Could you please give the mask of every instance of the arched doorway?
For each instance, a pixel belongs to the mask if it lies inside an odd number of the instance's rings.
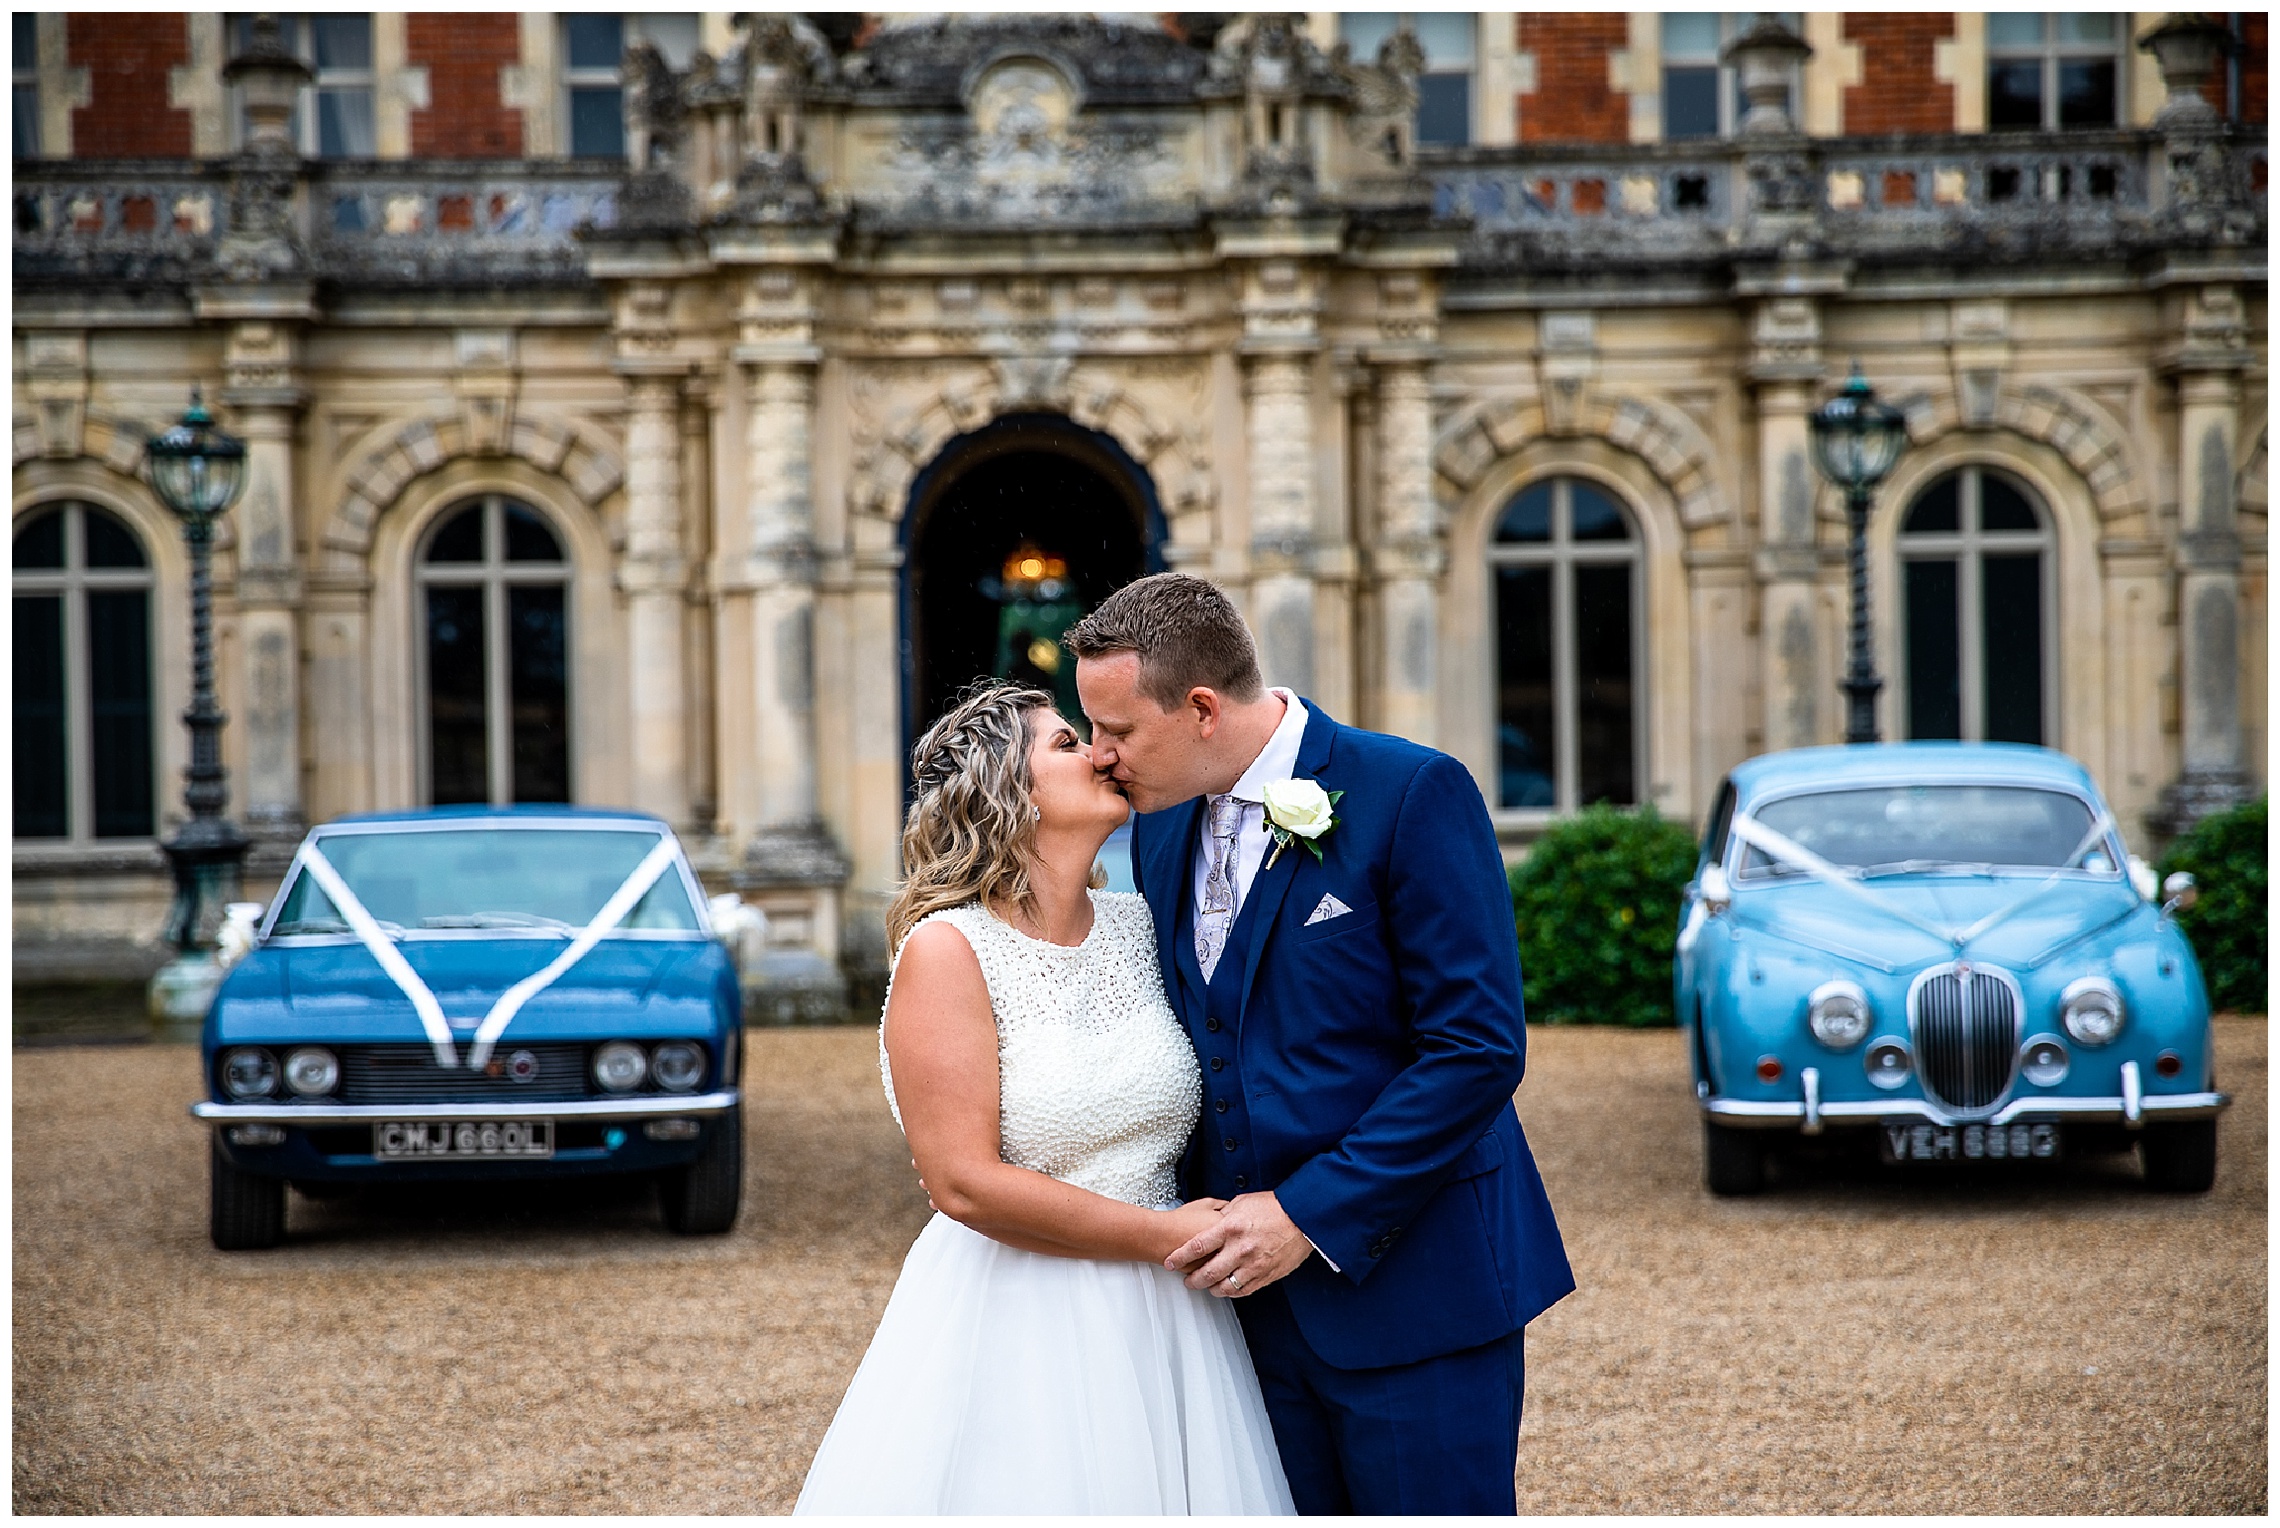
[[[1063,632],[1109,593],[1145,573],[1161,570],[1162,518],[1150,477],[1112,438],[1054,414],[1008,415],[952,441],[914,483],[906,517],[902,631],[904,751],[973,679],[993,674],[1053,691],[1066,715],[1081,723],[1071,663],[1058,644]]]

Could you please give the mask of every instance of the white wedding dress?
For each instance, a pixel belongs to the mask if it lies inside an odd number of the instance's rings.
[[[1294,1511],[1252,1365],[1233,1309],[1156,1264],[1064,1258],[1014,1250],[936,1213],[911,1248],[873,1341],[813,1462],[795,1511],[828,1514],[1048,1513],[1285,1514]],[[968,939],[986,979],[999,1036],[1003,1159],[1103,1195],[1156,1209],[1177,1205],[1175,1165],[1196,1118],[1202,1089],[1193,1049],[1165,1000],[1150,912],[1139,895],[1094,892],[1094,929],[1074,948],[1028,938],[976,905],[936,913]],[[882,1024],[881,1066],[890,1108],[896,1107]]]

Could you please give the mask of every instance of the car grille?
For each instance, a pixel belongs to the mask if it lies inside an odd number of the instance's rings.
[[[338,1096],[343,1103],[533,1102],[574,1100],[587,1097],[586,1048],[583,1044],[517,1044],[505,1043],[494,1052],[487,1070],[471,1073],[464,1064],[452,1069],[438,1065],[433,1047],[422,1044],[343,1046],[338,1051],[342,1071]],[[537,1061],[537,1074],[528,1082],[516,1082],[506,1071],[514,1055],[527,1050]]]
[[[1960,964],[1935,969],[1921,980],[1912,993],[1914,1029],[1919,1072],[1928,1095],[1961,1112],[1987,1110],[1999,1101],[2010,1087],[2019,1049],[2017,989],[2003,976],[1989,969]]]

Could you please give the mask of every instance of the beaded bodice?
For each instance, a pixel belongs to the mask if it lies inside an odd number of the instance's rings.
[[[1137,894],[1093,892],[1094,926],[1083,942],[1070,948],[1026,936],[975,904],[930,915],[959,929],[975,953],[988,988],[998,1035],[1002,1159],[1124,1202],[1159,1208],[1178,1203],[1175,1167],[1198,1115],[1201,1095],[1200,1071],[1191,1044],[1167,1002],[1148,904]],[[901,1122],[881,1024],[880,1065],[888,1102]]]

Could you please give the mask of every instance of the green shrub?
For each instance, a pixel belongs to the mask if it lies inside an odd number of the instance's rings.
[[[1646,1026],[1671,1024],[1672,960],[1681,896],[1697,859],[1697,844],[1688,829],[1661,817],[1650,807],[1635,814],[1597,805],[1550,827],[1510,875],[1529,1021],[1548,1023],[1594,1023]]]
[[[2267,1007],[2267,798],[2260,797],[2253,802],[2205,819],[2170,847],[2157,868],[2163,876],[2181,870],[2194,874],[2200,890],[2197,904],[2177,917],[2204,972],[2212,1005],[2219,1010],[2262,1013]]]

